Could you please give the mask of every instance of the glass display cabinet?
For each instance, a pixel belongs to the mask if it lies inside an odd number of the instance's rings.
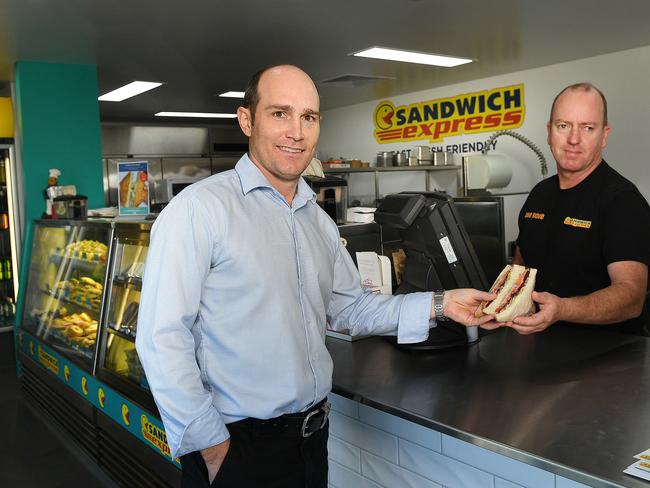
[[[111,262],[108,273],[105,315],[105,325],[101,330],[101,345],[99,350],[97,374],[98,378],[142,404],[155,411],[145,375],[139,360],[135,347],[135,341],[143,271],[148,249],[151,224],[147,223],[115,223],[112,241]]]
[[[104,301],[107,263],[109,257],[108,246],[113,231],[110,222],[43,221],[36,221],[31,258],[29,266],[24,310],[21,325],[24,329],[88,371],[93,373],[97,344],[98,329],[102,319],[102,305]]]
[[[31,257],[27,273],[23,311],[17,334],[17,350],[23,373],[21,377],[25,392],[71,435],[81,448],[123,486],[180,486],[180,463],[172,458],[161,421],[135,348],[143,269],[147,255],[151,225],[150,221],[96,221],[40,220],[35,222]]]

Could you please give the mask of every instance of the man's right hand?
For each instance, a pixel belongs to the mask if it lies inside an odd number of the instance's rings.
[[[208,472],[209,483],[212,484],[228,452],[230,444],[230,439],[228,439],[223,442],[200,451],[206,465]]]
[[[482,302],[493,300],[496,296],[495,294],[474,289],[464,289],[460,289],[446,290],[443,300],[443,313],[449,318],[466,326],[473,326],[484,325],[493,321],[494,315],[486,315],[479,318],[475,317],[475,312]],[[431,318],[435,317],[435,313],[432,307]]]

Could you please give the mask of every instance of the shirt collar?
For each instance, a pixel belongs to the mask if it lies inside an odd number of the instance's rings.
[[[243,194],[245,195],[258,188],[268,188],[278,193],[259,169],[251,160],[246,152],[236,164],[235,169],[240,179]],[[294,207],[301,206],[308,201],[316,202],[316,195],[301,176],[298,183],[296,195],[294,198]]]

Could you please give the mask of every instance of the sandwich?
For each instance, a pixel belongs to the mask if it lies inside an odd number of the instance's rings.
[[[119,191],[120,205],[124,208],[132,206],[133,198],[133,194],[134,188],[132,184],[132,172],[127,172],[121,180],[119,186]]]
[[[126,173],[120,182],[120,190],[119,194],[121,207],[126,208],[134,208],[139,206],[143,203],[147,203],[148,193],[148,189],[146,184],[147,174],[143,171],[131,171]]]
[[[147,174],[143,171],[139,171],[137,175],[135,188],[134,195],[133,206],[137,207],[143,204],[147,204],[148,198]]]
[[[494,315],[497,322],[508,322],[519,316],[528,314],[533,308],[532,292],[534,291],[537,269],[524,267],[519,265],[507,265],[497,278],[489,291],[497,295],[495,299],[490,302],[482,302],[474,316],[479,317],[485,315]]]

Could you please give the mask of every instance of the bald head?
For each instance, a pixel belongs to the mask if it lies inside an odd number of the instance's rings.
[[[554,112],[558,100],[565,92],[570,91],[594,92],[598,94],[602,103],[603,125],[607,127],[608,123],[607,102],[605,97],[601,90],[600,90],[594,85],[588,82],[581,82],[568,86],[559,92],[553,101],[550,115],[549,124],[554,120]]]
[[[246,89],[242,106],[250,110],[251,122],[254,122],[255,116],[260,99],[260,83],[266,84],[266,81],[281,81],[286,77],[300,81],[301,78],[313,87],[316,97],[319,98],[317,89],[312,79],[302,70],[296,66],[287,64],[280,64],[278,65],[272,65],[264,68],[255,73],[251,78]]]

